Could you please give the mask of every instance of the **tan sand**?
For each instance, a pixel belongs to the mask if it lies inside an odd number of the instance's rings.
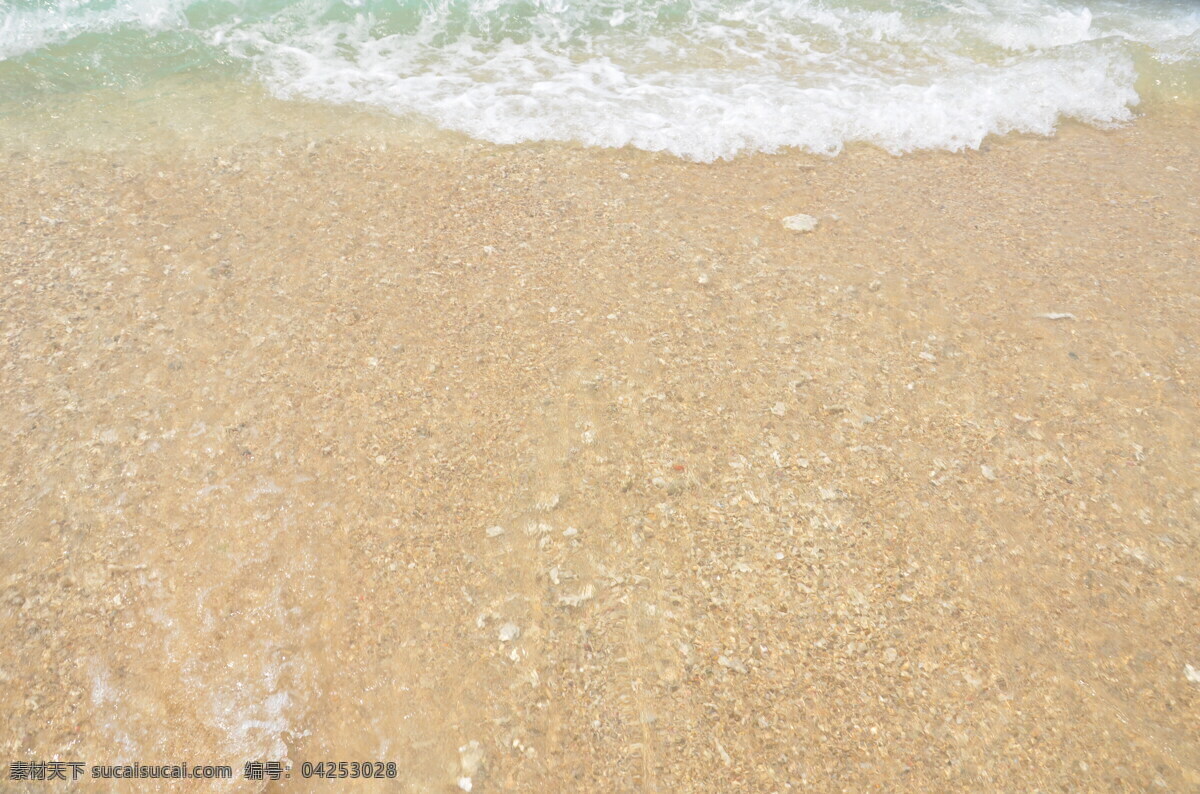
[[[1146,119],[1120,132],[1068,127],[1054,140],[1010,138],[979,152],[892,157],[864,147],[830,160],[780,154],[702,166],[638,152],[449,142],[381,148],[367,139],[292,139],[141,154],[26,152],[4,156],[0,202],[0,463],[1,759],[204,764],[289,760],[293,778],[265,790],[487,791],[1200,790],[1200,137],[1195,119]],[[398,779],[372,784],[300,780],[301,763],[394,760]],[[800,212],[819,218],[813,233],[788,232],[780,220]],[[162,790],[150,782],[79,790]],[[168,791],[211,791],[210,784],[176,783]]]

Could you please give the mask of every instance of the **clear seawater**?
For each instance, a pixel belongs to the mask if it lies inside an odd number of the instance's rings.
[[[853,141],[874,144],[892,152],[978,147],[988,135],[1016,132],[1051,134],[1066,118],[1100,126],[1129,122],[1146,105],[1191,104],[1200,90],[1200,0],[494,0],[0,0],[0,114],[37,114],[56,98],[149,93],[160,83],[259,85],[281,99],[375,108],[392,115],[493,142],[566,141],[605,147],[632,146],[702,161],[787,148],[834,154]]]

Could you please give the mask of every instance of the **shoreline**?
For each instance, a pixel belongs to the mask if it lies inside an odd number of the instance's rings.
[[[41,155],[49,157],[100,156],[118,158],[202,156],[238,151],[317,145],[426,149],[442,153],[474,149],[534,149],[607,152],[649,156],[704,166],[760,158],[802,158],[818,164],[861,151],[876,151],[895,158],[968,154],[1023,141],[1047,141],[1088,131],[1120,132],[1146,125],[1182,134],[1200,124],[1200,104],[1175,95],[1169,98],[1154,95],[1154,86],[1141,87],[1146,96],[1132,110],[1134,119],[1107,127],[1061,117],[1052,136],[1023,132],[989,133],[977,149],[921,149],[894,155],[870,142],[851,141],[835,156],[786,147],[775,152],[747,151],[727,159],[697,161],[629,146],[618,149],[591,147],[575,141],[528,141],[504,145],[476,139],[464,133],[444,129],[425,119],[395,116],[383,109],[367,105],[341,105],[300,98],[285,99],[274,96],[263,86],[233,78],[207,81],[177,76],[140,89],[92,91],[0,104],[0,157]]]
[[[386,146],[369,136],[152,153],[6,156],[0,164],[0,300],[7,353],[0,382],[2,523],[10,552],[3,569],[5,748],[10,759],[222,763],[367,759],[395,762],[412,790],[449,790],[468,777],[476,790],[662,790],[1151,788],[1200,786],[1200,688],[1184,671],[1200,666],[1197,498],[1198,279],[1200,139],[1190,121],[1150,118],[1113,132],[1069,125],[1054,139],[1007,137],[977,152],[892,155],[858,146],[834,159],[783,153],[699,165],[643,152],[558,146]],[[788,232],[780,220],[800,212],[819,218],[812,234]]]

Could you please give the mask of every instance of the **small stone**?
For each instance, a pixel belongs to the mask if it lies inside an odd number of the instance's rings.
[[[387,457],[383,455],[379,455],[375,458],[375,462],[379,465],[384,465],[387,461]]]
[[[993,469],[989,466],[985,465],[981,465],[981,471],[982,475],[986,480],[991,481],[995,481],[997,477]]]
[[[781,417],[785,416],[787,408],[783,402],[776,402],[771,409],[771,413],[776,416]]]
[[[936,361],[936,357],[932,354],[928,352],[922,352],[918,354],[918,357],[927,362],[932,363]]]
[[[710,277],[706,274],[701,273],[697,279],[697,283],[702,286],[706,285],[710,283]]]
[[[499,631],[499,638],[501,642],[509,642],[516,639],[520,636],[520,629],[515,623],[509,622],[503,625]]]
[[[485,530],[487,537],[492,538],[497,537],[505,533],[506,530],[502,527],[498,526],[491,526]]]
[[[578,530],[573,527],[568,527],[562,533],[564,537],[574,537],[578,534]]]
[[[1190,682],[1196,684],[1200,684],[1200,670],[1187,663],[1184,667],[1185,678]]]
[[[898,657],[898,653],[895,648],[891,647],[885,649],[883,656],[885,662],[889,664],[894,663]]]
[[[797,232],[810,232],[816,229],[818,225],[818,221],[815,217],[805,214],[797,214],[783,218],[782,223],[786,229]]]

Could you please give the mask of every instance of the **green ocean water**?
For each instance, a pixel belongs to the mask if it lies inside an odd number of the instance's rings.
[[[64,103],[77,107],[227,86],[244,87],[243,97],[263,95],[330,108],[355,107],[492,142],[567,141],[606,147],[631,146],[701,160],[791,148],[832,155],[849,143],[866,142],[894,152],[978,147],[988,135],[1016,132],[1050,134],[1067,118],[1098,126],[1125,123],[1147,106],[1194,103],[1200,90],[1200,4],[1189,0],[1074,2],[1059,0],[675,0],[668,2],[538,0],[5,0],[0,5],[0,116],[29,123]]]

